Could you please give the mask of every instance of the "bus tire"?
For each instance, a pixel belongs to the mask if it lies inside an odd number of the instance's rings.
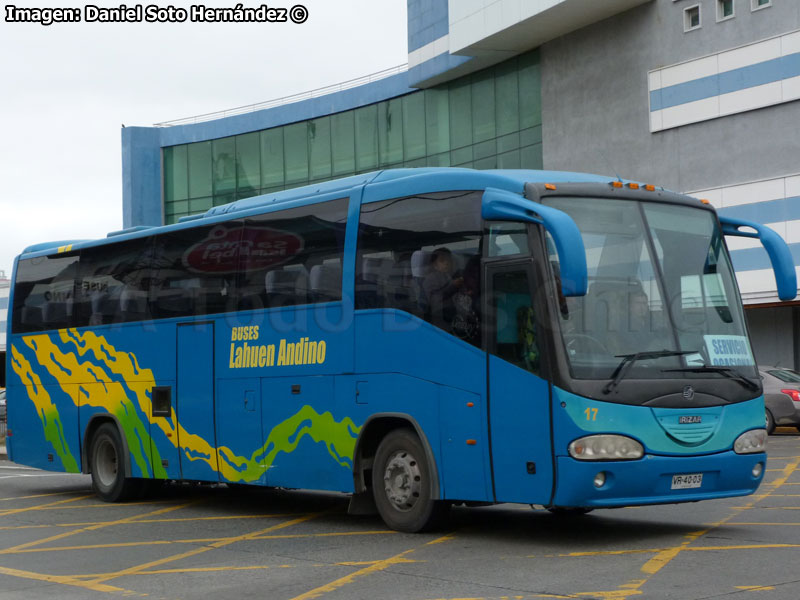
[[[134,496],[140,490],[136,480],[125,477],[124,452],[122,441],[117,427],[111,423],[104,423],[97,429],[92,438],[90,453],[92,483],[93,491],[105,502],[117,502],[124,501]]]
[[[394,530],[411,533],[428,530],[436,526],[446,511],[447,504],[432,498],[432,488],[431,469],[418,436],[409,429],[401,428],[389,432],[380,443],[376,452],[372,474],[372,484],[376,507],[384,522]]]

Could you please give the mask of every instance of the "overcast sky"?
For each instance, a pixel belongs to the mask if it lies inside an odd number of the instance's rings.
[[[9,277],[14,257],[27,245],[50,240],[96,238],[122,227],[120,127],[154,123],[263,101],[334,84],[407,62],[406,0],[302,0],[310,16],[305,24],[89,23],[66,23],[47,26],[0,21],[0,224],[0,267]],[[33,3],[23,0],[16,6],[35,7],[58,6],[83,8],[85,4],[65,2]],[[280,0],[268,6],[291,8],[295,0]],[[236,2],[207,1],[206,6],[236,6]],[[192,3],[171,1],[157,4],[187,7]],[[118,2],[96,2],[101,6],[119,6]],[[259,6],[253,0],[244,6]]]

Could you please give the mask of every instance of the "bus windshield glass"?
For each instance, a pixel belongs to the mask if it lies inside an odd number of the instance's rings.
[[[614,379],[625,362],[626,377],[638,379],[712,377],[737,377],[746,385],[746,379],[757,377],[755,362],[749,343],[733,272],[718,223],[711,211],[684,205],[597,198],[554,197],[546,199],[546,204],[568,213],[579,226],[586,250],[589,281],[587,294],[582,297],[571,297],[561,302],[560,332],[573,377],[577,379]],[[558,261],[552,240],[548,239],[549,257],[557,276]]]

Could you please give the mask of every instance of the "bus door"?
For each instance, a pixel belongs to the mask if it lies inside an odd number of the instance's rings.
[[[178,433],[180,452],[181,474],[183,479],[206,481],[218,481],[215,427],[214,428],[214,322],[180,323],[177,328],[177,364],[176,405],[177,419],[181,426]]]
[[[541,376],[540,344],[537,339],[536,314],[541,308],[535,290],[532,262],[528,259],[488,263],[484,270],[487,294],[484,314],[488,316],[486,333],[489,382],[489,419],[495,501],[548,504],[553,483],[549,390],[548,382]]]

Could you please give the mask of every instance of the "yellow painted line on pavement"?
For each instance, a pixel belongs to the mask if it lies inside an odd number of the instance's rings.
[[[173,504],[176,502],[171,500],[162,502],[135,502],[113,503],[105,503],[105,502],[72,506],[45,505],[37,507],[32,507],[25,510],[36,510],[40,511],[57,510],[61,511],[68,510],[80,510],[101,508],[118,509],[140,506],[148,506],[169,504]],[[93,494],[77,499],[83,499],[96,496]],[[0,512],[0,517],[6,513]],[[13,509],[5,509],[8,510],[15,510]]]
[[[551,555],[531,555],[526,558],[579,558],[605,556],[616,556],[637,554],[668,553],[677,548],[648,548],[646,549],[638,549],[595,551],[574,552]],[[800,544],[793,544],[778,543],[774,544],[725,545],[719,546],[711,546],[689,547],[681,548],[681,552],[695,552],[716,551],[739,550],[774,549],[800,548]]]
[[[791,497],[800,497],[800,494],[771,494],[770,497],[772,498]]]
[[[641,572],[645,574],[645,578],[629,582],[624,586],[620,586],[619,591],[624,591],[627,595],[617,596],[621,600],[640,593],[642,588],[649,580],[666,566],[682,552],[688,550],[691,544],[711,531],[730,521],[744,510],[751,508],[756,504],[784,485],[800,463],[800,456],[792,462],[787,464],[781,471],[783,475],[770,483],[772,489],[762,494],[756,495],[745,507],[735,508],[731,514],[700,531],[694,532],[684,536],[685,542],[675,547],[661,550],[641,567]]]
[[[402,563],[407,561],[406,557],[407,555],[425,547],[443,543],[452,539],[454,534],[450,533],[428,542],[424,545],[409,549],[393,556],[379,561],[373,564],[324,585],[320,586],[293,598],[292,600],[309,600],[320,597],[326,593],[331,592],[350,584],[360,578],[386,569],[393,565]]]
[[[522,594],[497,596],[471,597],[435,598],[429,600],[528,600],[545,599],[568,600],[596,600],[600,598],[612,600],[624,597],[621,591],[617,590],[611,591],[583,592],[573,594],[566,594],[530,593]],[[641,592],[636,592],[636,594],[641,594]]]
[[[318,567],[341,566],[362,566],[371,565],[380,562],[377,560],[370,561],[344,561],[333,563],[317,563],[312,566]],[[403,559],[397,562],[402,563],[417,563],[428,562],[424,560],[412,559]]]
[[[529,555],[525,558],[577,558],[603,556],[615,556],[637,554],[651,554],[663,551],[663,548],[645,548],[641,549],[629,549],[617,550],[595,551],[579,551],[566,553],[545,555]]]
[[[104,574],[102,577],[92,580],[92,583],[102,583],[106,581],[120,577],[139,574],[140,572],[151,569],[151,568],[193,556],[224,547],[237,542],[250,540],[261,535],[277,530],[295,525],[312,519],[324,514],[324,511],[307,515],[260,530],[220,541],[214,542],[209,545],[179,554],[166,557],[124,569],[116,572]]]
[[[579,600],[584,599],[588,600],[602,598],[614,599],[619,597],[617,591],[611,592],[585,592],[577,594],[572,594],[564,595],[560,594],[536,593],[531,593],[511,595],[495,596],[471,597],[435,598],[429,600],[529,600],[544,599],[567,600]]]
[[[134,577],[144,575],[165,575],[185,573],[212,573],[228,571],[256,571],[270,569],[291,569],[311,567],[358,567],[375,564],[378,560],[349,560],[335,563],[318,563],[311,565],[306,564],[292,565],[252,565],[236,567],[231,566],[221,567],[180,567],[173,569],[151,569],[134,573],[129,577]],[[104,577],[108,573],[86,573],[81,575],[70,575],[76,579],[96,579],[100,577]],[[426,561],[408,559],[401,562],[411,563],[424,562]]]
[[[773,586],[733,586],[737,589],[748,591],[766,591],[773,590],[776,588]]]
[[[190,573],[220,572],[233,571],[262,570],[273,569],[280,569],[295,568],[295,565],[271,565],[259,566],[254,566],[205,567],[191,568],[160,569],[143,571],[137,574],[140,575],[176,574]]]
[[[278,565],[223,566],[213,567],[193,567],[181,568],[144,570],[130,576],[138,576],[164,574],[200,573],[209,572],[241,571],[254,570],[281,569],[316,567],[347,566],[361,566],[374,564],[379,561],[373,560],[371,561],[345,561],[334,563],[319,563],[311,565],[306,564],[292,565],[288,564]],[[99,573],[91,574],[71,575],[77,579],[96,579],[104,576],[105,574]],[[417,560],[408,559],[402,562],[409,563],[426,562]]]
[[[788,479],[795,470],[800,462],[800,457],[793,462],[788,464],[781,470],[783,473],[783,477],[776,479],[769,484],[776,487],[780,487],[786,483]]]
[[[71,494],[85,494],[87,490],[82,490],[79,492],[59,492],[43,494],[29,495],[25,496],[7,497],[0,498],[0,502],[5,502],[17,500],[32,499],[46,497],[59,496],[63,496]]]
[[[773,522],[730,522],[727,524],[731,525],[760,526],[800,526],[800,523]]]
[[[132,542],[117,542],[101,544],[93,544],[62,546],[50,546],[43,548],[30,548],[20,549],[13,552],[7,551],[6,554],[17,554],[73,551],[120,548],[150,546],[159,546],[179,544],[204,544],[237,541],[239,536],[226,536],[224,537],[200,538],[165,540],[147,540]],[[394,534],[394,531],[376,530],[378,531],[350,532],[339,532],[304,534],[270,535],[252,537],[251,540],[285,539],[313,538],[324,537],[342,537],[368,535]]]
[[[193,501],[181,505],[173,506],[142,514],[130,516],[125,518],[114,521],[100,523],[71,531],[58,534],[42,539],[30,542],[9,548],[0,551],[0,555],[7,554],[13,554],[29,548],[68,537],[74,535],[90,531],[95,531],[107,527],[129,523],[140,517],[147,516],[153,516],[166,513],[193,505],[198,501]]]
[[[284,518],[297,515],[299,513],[287,513],[285,514],[241,515],[235,516],[191,517],[186,517],[166,519],[138,519],[130,524],[174,523],[198,521],[206,521],[251,519]],[[5,530],[31,529],[40,528],[55,528],[74,527],[78,526],[82,527],[106,523],[101,521],[92,521],[90,522],[60,523],[56,524],[27,525],[11,526],[0,526],[0,531]]]
[[[231,566],[209,567],[186,568],[160,569],[146,570],[135,573],[131,576],[138,576],[168,574],[198,573],[209,572],[240,571],[278,569],[294,568],[296,565],[255,565],[251,566]],[[77,579],[95,579],[107,575],[102,573],[95,573],[93,574],[83,574],[71,576]]]
[[[92,582],[84,582],[69,576],[50,575],[38,573],[17,569],[13,569],[0,566],[0,574],[21,578],[78,587],[94,591],[103,592],[112,592],[116,593],[123,592],[126,596],[135,595],[143,596],[144,595],[117,587],[108,585],[96,584]]]
[[[41,505],[22,508],[11,509],[7,509],[0,511],[0,517],[27,512],[41,510],[47,507],[54,507],[69,503],[93,497],[95,494],[90,494],[67,499]]]
[[[334,532],[325,533],[303,534],[290,534],[268,535],[256,537],[255,539],[263,540],[270,539],[295,539],[321,537],[355,536],[368,535],[393,535],[398,533],[396,531],[388,530],[372,530],[368,531]]]
[[[273,514],[239,515],[212,516],[206,517],[184,517],[168,519],[149,519],[137,521],[137,523],[173,523],[199,521],[241,520],[254,519],[281,518],[286,518],[296,516],[302,516],[302,513],[277,513]]]
[[[710,546],[705,546],[689,548],[685,549],[685,551],[692,552],[715,551],[740,550],[771,549],[800,548],[800,544],[793,544],[778,543],[774,544],[761,544]]]
[[[40,525],[29,525],[7,526],[0,526],[0,531],[9,530],[39,529],[61,527],[76,526],[68,524],[62,525],[38,524]]]

